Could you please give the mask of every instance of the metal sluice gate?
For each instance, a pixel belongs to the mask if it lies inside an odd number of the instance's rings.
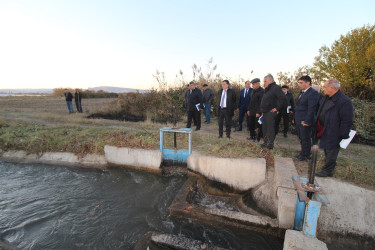
[[[297,201],[296,205],[295,218],[294,229],[303,232],[303,234],[311,236],[316,238],[319,217],[320,215],[320,210],[322,205],[326,206],[330,203],[324,194],[322,189],[317,183],[314,177],[315,177],[316,164],[317,160],[318,146],[314,145],[312,149],[312,159],[310,163],[309,168],[308,179],[301,177],[293,176],[293,180],[297,193]]]
[[[163,162],[166,162],[174,164],[186,164],[187,162],[187,158],[191,155],[192,149],[191,144],[192,134],[192,130],[189,128],[180,128],[180,129],[168,127],[162,127],[164,128],[160,128],[160,151],[162,154]],[[188,134],[188,151],[184,150],[178,150],[177,147],[177,133]],[[174,133],[174,148],[172,149],[168,149],[164,148],[164,133]]]

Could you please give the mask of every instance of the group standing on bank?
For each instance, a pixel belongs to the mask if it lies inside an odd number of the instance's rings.
[[[217,111],[219,132],[217,137],[222,138],[224,133],[224,121],[226,138],[231,138],[232,119],[236,110],[238,114],[238,123],[234,131],[242,131],[244,119],[246,123],[246,128],[249,133],[248,140],[260,142],[263,137],[262,148],[272,150],[274,146],[275,137],[279,131],[279,124],[283,118],[283,136],[288,137],[289,126],[291,115],[295,115],[293,121],[300,143],[301,149],[299,154],[294,157],[299,161],[306,161],[310,159],[311,149],[312,144],[319,144],[320,148],[324,150],[325,162],[321,172],[315,175],[322,177],[329,177],[333,176],[340,147],[340,140],[349,138],[349,134],[353,124],[353,104],[349,97],[341,92],[339,80],[331,79],[324,83],[323,90],[325,95],[321,95],[319,85],[312,86],[312,79],[306,75],[298,79],[298,85],[301,91],[296,99],[288,90],[288,85],[280,86],[275,83],[273,76],[269,74],[263,78],[264,90],[260,85],[260,78],[255,78],[250,81],[246,81],[244,88],[240,91],[238,102],[235,93],[228,80],[221,81],[221,88],[217,94],[216,112]],[[204,111],[205,123],[210,124],[211,105],[215,96],[214,92],[205,83],[202,91],[197,88],[194,82],[190,82],[185,93],[185,98],[188,116],[187,128],[190,128],[193,122],[197,131],[201,129],[201,117],[200,110]]]

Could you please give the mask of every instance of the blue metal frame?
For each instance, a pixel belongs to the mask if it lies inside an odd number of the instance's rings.
[[[161,151],[163,156],[163,160],[173,161],[171,162],[175,163],[185,163],[187,162],[187,158],[191,155],[192,149],[191,144],[192,130],[189,128],[185,128],[175,129],[168,127],[164,127],[160,129],[160,153]],[[184,150],[170,149],[165,149],[164,146],[164,132],[183,133],[188,134],[189,138],[188,151]]]
[[[330,203],[324,194],[314,193],[313,199],[308,199],[306,195],[308,192],[299,191],[297,195],[297,201],[296,205],[295,218],[294,229],[301,231],[302,229],[303,234],[311,236],[316,237],[319,215],[320,217],[320,210],[321,206]],[[293,180],[302,183],[308,182],[308,178],[300,178],[293,175]],[[304,196],[306,197],[302,197],[303,200],[300,199],[300,195]],[[315,182],[317,185],[316,181]]]

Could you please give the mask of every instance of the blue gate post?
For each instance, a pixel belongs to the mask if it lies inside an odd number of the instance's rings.
[[[316,201],[310,200],[307,205],[305,215],[305,220],[303,224],[303,233],[306,235],[313,236],[311,237],[316,237],[318,223],[318,219],[320,215],[320,210],[322,203]]]

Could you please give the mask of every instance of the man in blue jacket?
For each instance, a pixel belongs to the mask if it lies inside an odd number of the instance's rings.
[[[310,157],[311,149],[312,133],[314,125],[314,118],[319,100],[320,96],[318,92],[311,88],[311,79],[308,75],[300,77],[298,81],[298,85],[301,90],[301,93],[298,98],[296,102],[295,113],[295,124],[297,132],[300,142],[301,146],[301,150],[300,154],[295,157],[298,161],[307,161]]]
[[[237,129],[235,130],[238,131],[242,131],[242,125],[245,114],[246,116],[247,128],[247,131],[250,131],[250,121],[249,116],[248,116],[246,115],[247,111],[248,107],[250,103],[252,92],[253,90],[254,89],[250,88],[250,81],[246,81],[245,84],[245,88],[240,91],[239,101],[237,107],[237,112],[239,112],[239,124]]]
[[[340,140],[349,138],[349,134],[353,123],[353,104],[349,97],[342,93],[340,89],[340,82],[336,79],[331,79],[326,81],[323,87],[325,95],[320,101],[319,109],[316,118],[316,122],[318,127],[317,132],[317,137],[320,137],[320,148],[324,149],[325,157],[325,164],[322,168],[322,171],[315,175],[319,177],[332,177],[335,169],[337,158],[340,148]]]

